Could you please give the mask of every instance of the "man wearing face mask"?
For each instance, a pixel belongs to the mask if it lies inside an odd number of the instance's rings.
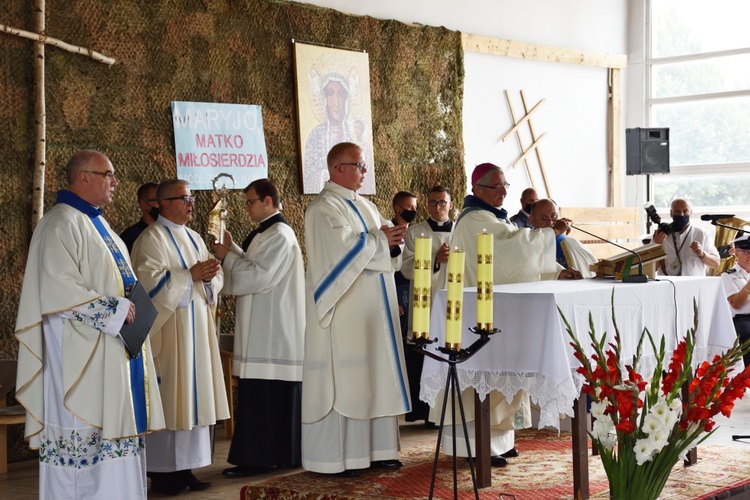
[[[142,213],[141,219],[133,225],[124,230],[119,236],[125,243],[129,252],[131,252],[135,241],[142,232],[158,218],[159,212],[156,197],[156,193],[157,183],[145,183],[138,188],[137,195],[137,201]]]
[[[522,193],[520,201],[522,208],[516,215],[510,217],[510,221],[518,228],[527,228],[534,229],[534,227],[530,221],[531,209],[533,204],[537,202],[538,196],[534,188],[526,188]]]
[[[708,268],[717,268],[720,262],[719,254],[713,243],[713,238],[703,229],[690,224],[690,216],[692,212],[692,204],[684,198],[676,198],[671,205],[672,226],[673,232],[668,234],[658,229],[654,232],[653,241],[662,245],[666,253],[666,257],[659,269],[660,274],[675,276],[705,276]]]
[[[403,336],[407,336],[410,308],[410,281],[401,273],[403,244],[401,245],[395,245],[390,247],[390,253],[393,263],[394,269],[400,269],[394,274],[399,311],[399,317]],[[408,226],[416,217],[417,196],[409,191],[400,191],[394,195],[393,202],[394,217],[391,222],[396,226]]]

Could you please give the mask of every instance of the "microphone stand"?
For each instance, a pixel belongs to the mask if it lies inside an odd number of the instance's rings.
[[[631,249],[629,249],[612,241],[608,240],[571,224],[570,227],[575,229],[600,240],[622,249],[636,256],[638,263],[638,275],[631,275],[623,276],[622,281],[624,283],[647,283],[649,277],[643,274],[643,267],[642,260],[639,254]]]
[[[738,237],[745,233],[750,233],[750,231],[746,229],[736,228],[738,227],[731,226],[717,222],[717,221],[712,219],[711,224],[715,226],[718,226],[738,231],[737,237],[738,235]]]

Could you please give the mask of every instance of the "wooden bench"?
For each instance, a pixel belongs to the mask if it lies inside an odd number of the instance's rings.
[[[632,207],[560,207],[561,216],[572,220],[574,225],[586,231],[615,242],[627,248],[633,248],[643,244],[639,241],[640,229],[640,218],[642,210]],[[615,246],[597,239],[576,229],[572,229],[570,235],[588,247],[599,260],[621,253],[623,251]]]
[[[25,410],[21,405],[17,405],[6,407],[6,396],[15,387],[17,360],[0,360],[0,474],[7,474],[8,466],[7,429],[8,425],[21,424],[25,423]]]

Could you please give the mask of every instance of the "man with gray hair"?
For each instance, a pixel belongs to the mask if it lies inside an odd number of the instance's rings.
[[[161,182],[156,192],[160,213],[155,223],[149,226],[135,242],[132,256],[136,272],[157,308],[158,314],[150,333],[158,379],[164,407],[166,429],[148,436],[148,470],[152,480],[151,491],[173,496],[188,488],[195,491],[206,489],[210,483],[199,481],[190,470],[211,464],[211,445],[209,426],[229,417],[229,412],[216,332],[215,312],[216,298],[223,285],[223,274],[218,260],[211,256],[202,238],[185,224],[192,218],[195,199],[185,180],[171,179]]]
[[[129,356],[120,334],[123,325],[134,323],[138,311],[128,297],[136,282],[125,245],[102,216],[101,208],[110,203],[118,183],[113,165],[105,154],[85,149],[74,154],[66,166],[69,189],[58,191],[55,206],[42,218],[31,239],[15,331],[19,344],[16,399],[27,409],[25,436],[31,448],[39,450],[39,499],[107,498],[113,500],[146,499],[146,478],[145,433],[163,428],[164,421],[158,385],[150,382],[156,379],[149,338],[135,357]]]
[[[455,226],[451,245],[466,253],[466,262],[464,284],[470,287],[477,286],[476,266],[469,263],[477,263],[477,235],[485,231],[493,236],[494,257],[493,274],[493,284],[503,284],[538,281],[542,274],[551,274],[563,278],[581,277],[572,270],[561,270],[556,261],[555,237],[570,230],[564,220],[555,221],[552,228],[545,228],[535,231],[516,227],[507,220],[507,212],[502,207],[509,185],[501,168],[491,163],[482,163],[475,168],[471,177],[473,193],[465,198],[461,214]],[[492,464],[496,466],[506,466],[506,457],[518,456],[514,446],[514,429],[529,427],[531,423],[530,407],[527,394],[520,390],[509,404],[497,390],[489,393],[491,410],[491,444]],[[468,421],[474,419],[472,399],[473,389],[462,394]],[[445,453],[453,453],[450,435],[446,435],[444,447]],[[462,440],[457,440],[457,455],[466,456],[466,450]],[[473,420],[469,433],[473,437]],[[447,433],[453,432],[453,426],[447,428]],[[472,450],[477,449],[472,442]]]

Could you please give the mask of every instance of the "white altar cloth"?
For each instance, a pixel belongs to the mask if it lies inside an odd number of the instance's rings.
[[[588,334],[590,313],[598,337],[606,330],[609,341],[614,341],[611,301],[613,288],[616,321],[621,335],[623,359],[632,359],[642,328],[648,328],[658,346],[662,335],[666,338],[666,365],[678,341],[693,324],[693,297],[698,303],[698,325],[694,355],[694,365],[731,347],[736,336],[728,303],[719,277],[660,277],[658,281],[636,284],[615,282],[611,279],[561,280],[494,286],[494,327],[500,330],[485,347],[468,360],[456,365],[460,387],[472,386],[482,401],[491,390],[499,391],[509,400],[520,390],[527,390],[532,402],[540,406],[539,428],[549,426],[559,429],[560,413],[573,417],[573,403],[579,394],[584,378],[574,370],[580,365],[575,358],[564,323],[557,309],[562,311],[582,345],[591,351]],[[434,407],[436,397],[445,387],[447,364],[425,357],[421,380],[420,399]],[[436,347],[444,345],[446,290],[439,290],[436,295],[431,315],[430,337],[440,340],[427,348],[444,358]],[[476,288],[466,288],[464,292],[462,348],[471,345],[478,337],[467,329],[476,326]],[[646,340],[638,372],[650,374],[655,364],[650,344]]]

